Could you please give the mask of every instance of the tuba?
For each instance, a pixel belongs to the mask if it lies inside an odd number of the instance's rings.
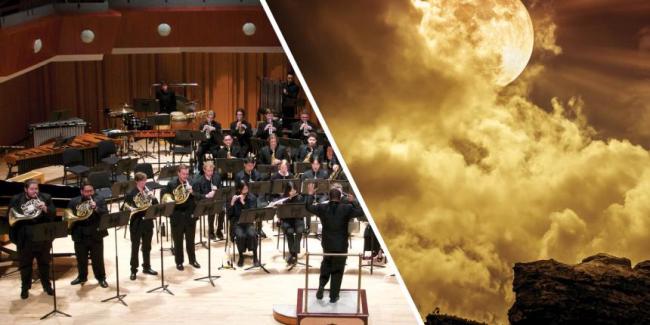
[[[9,216],[9,225],[12,226],[17,222],[25,220],[29,220],[37,218],[43,212],[38,206],[44,202],[37,198],[28,200],[20,206],[21,213],[12,208],[10,209]]]
[[[167,193],[163,195],[162,199],[162,203],[167,203],[174,202],[178,205],[186,202],[190,195],[190,192],[186,186],[190,186],[187,180],[184,184],[182,183],[177,186],[171,193]]]
[[[153,202],[153,194],[145,186],[145,189],[136,194],[133,199],[135,206],[132,206],[126,202],[124,203],[123,210],[126,211],[130,211],[130,217],[139,212],[147,210],[151,206]]]
[[[74,222],[84,220],[90,217],[93,212],[93,208],[91,207],[91,203],[94,202],[91,196],[90,200],[83,201],[76,206],[76,214],[70,209],[65,209],[64,212],[63,220],[68,223],[68,228],[72,228]]]

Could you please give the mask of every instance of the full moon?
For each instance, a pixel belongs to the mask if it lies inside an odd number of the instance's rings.
[[[425,37],[427,44],[434,54],[455,57],[459,55],[466,56],[459,61],[471,61],[462,59],[470,58],[475,65],[478,71],[487,74],[497,86],[505,86],[512,82],[523,72],[531,57],[534,44],[534,33],[532,21],[526,8],[520,0],[462,0],[458,1],[436,0],[425,1],[419,0],[413,0],[414,6],[422,12],[423,16],[419,28],[420,33]]]

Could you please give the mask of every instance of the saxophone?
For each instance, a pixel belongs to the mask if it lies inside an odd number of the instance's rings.
[[[188,188],[190,182],[186,181],[178,185],[171,193],[167,193],[163,195],[162,199],[162,203],[167,203],[174,202],[178,205],[182,204],[186,202],[190,195],[190,192]]]
[[[244,134],[245,132],[245,130],[243,120],[239,120],[241,121],[238,121],[237,129],[238,129],[239,134]]]
[[[332,173],[329,178],[329,180],[336,180],[340,174],[342,169],[339,165],[339,169],[335,170],[337,171],[332,172]]]
[[[231,159],[233,158],[231,154],[231,148],[229,145],[227,148],[227,153],[226,157],[227,159]]]
[[[126,211],[130,211],[130,217],[139,212],[147,210],[151,206],[153,202],[153,193],[145,186],[144,190],[135,195],[133,199],[135,206],[132,206],[126,202],[124,203],[123,210]]]
[[[309,151],[303,160],[303,163],[307,163],[309,162],[311,157],[314,150],[315,149],[309,148],[310,150]]]
[[[29,220],[37,218],[43,211],[38,207],[44,202],[38,198],[28,200],[20,206],[21,213],[17,211],[12,207],[9,212],[9,225],[12,226],[17,222],[25,220]]]
[[[90,200],[83,201],[76,206],[75,211],[76,209],[76,214],[70,209],[65,209],[64,212],[63,220],[68,223],[68,228],[72,228],[74,222],[85,220],[91,216],[94,211],[90,204],[94,202],[91,196]]]

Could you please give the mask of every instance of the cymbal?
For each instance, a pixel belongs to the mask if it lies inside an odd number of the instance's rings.
[[[127,114],[131,114],[135,112],[134,111],[133,109],[124,107],[124,108],[116,110],[110,111],[109,114],[110,117],[121,117]]]

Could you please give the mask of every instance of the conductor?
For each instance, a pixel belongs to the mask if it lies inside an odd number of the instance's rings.
[[[341,191],[337,189],[330,190],[329,195],[330,201],[325,204],[314,204],[315,187],[313,183],[307,185],[306,210],[316,215],[321,220],[322,226],[322,238],[321,243],[324,253],[347,253],[348,249],[348,224],[351,219],[364,216],[364,214],[355,198],[352,194],[348,194],[348,203],[341,202]],[[319,300],[323,298],[324,287],[331,277],[330,292],[330,302],[335,304],[339,299],[339,294],[347,256],[323,256],[320,270],[319,287],[316,296]]]

